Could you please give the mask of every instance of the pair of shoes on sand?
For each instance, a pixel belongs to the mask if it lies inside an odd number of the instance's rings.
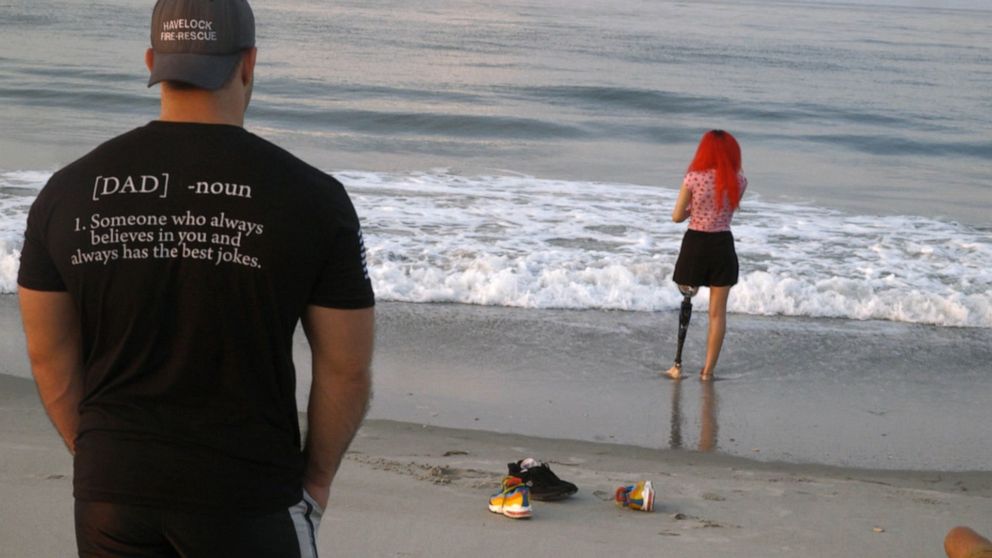
[[[530,498],[549,501],[563,499],[577,492],[577,486],[567,481],[563,481],[554,474],[547,465],[534,461],[531,467],[523,467],[521,462],[507,464],[511,474],[503,478],[500,491],[489,498],[489,510],[514,519],[526,519],[532,516]],[[652,512],[654,507],[655,493],[651,481],[647,480],[617,488],[614,498],[617,506],[637,511]]]
[[[514,519],[526,519],[532,516],[531,498],[542,501],[552,501],[564,499],[576,493],[578,489],[575,484],[561,479],[553,473],[548,465],[531,458],[508,463],[508,474],[502,481],[500,491],[489,498],[489,510]]]

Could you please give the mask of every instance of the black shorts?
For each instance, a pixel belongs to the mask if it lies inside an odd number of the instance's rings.
[[[734,239],[730,231],[704,232],[690,229],[685,233],[673,275],[673,281],[680,285],[699,286],[732,286],[738,282],[739,266],[734,244]]]
[[[178,512],[130,505],[75,500],[75,527],[78,553],[81,558],[130,557],[154,558],[222,558],[226,557],[307,558],[317,556],[316,537],[322,512],[305,492],[304,499],[290,508],[267,514],[242,516],[235,510],[220,512]]]

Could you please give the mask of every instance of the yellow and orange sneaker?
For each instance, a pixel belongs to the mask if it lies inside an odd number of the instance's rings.
[[[513,476],[506,476],[502,481],[500,491],[489,498],[489,510],[494,513],[500,513],[507,517],[515,519],[524,519],[532,517],[532,510],[529,501],[529,489],[520,478]]]
[[[626,507],[635,510],[649,512],[653,511],[655,493],[651,481],[639,481],[636,484],[618,487],[615,494],[615,500],[618,507]]]

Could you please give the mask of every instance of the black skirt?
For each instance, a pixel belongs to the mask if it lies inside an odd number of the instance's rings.
[[[730,231],[704,232],[690,229],[685,233],[673,275],[673,281],[680,285],[697,286],[732,286],[738,282],[739,265],[734,245],[734,240]]]

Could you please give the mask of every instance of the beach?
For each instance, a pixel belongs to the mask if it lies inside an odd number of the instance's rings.
[[[538,334],[520,310],[380,303],[373,408],[344,461],[320,529],[320,550],[324,556],[502,556],[523,548],[533,556],[710,556],[721,552],[741,556],[940,557],[942,536],[957,523],[987,529],[992,510],[992,472],[967,466],[988,457],[987,444],[949,429],[932,438],[924,431],[908,446],[913,425],[864,412],[862,431],[849,432],[830,415],[818,414],[820,428],[782,433],[758,408],[743,421],[734,409],[734,389],[751,389],[738,359],[752,350],[729,345],[726,369],[744,377],[714,383],[718,408],[706,410],[705,387],[693,378],[677,384],[656,376],[673,334],[658,334],[662,346],[635,330],[642,313],[613,313],[610,328],[603,316],[576,318],[574,312],[543,321]],[[0,444],[1,556],[65,556],[73,553],[70,458],[45,416],[27,374],[13,297],[1,297]],[[546,461],[558,475],[579,485],[579,493],[564,502],[534,502],[534,518],[516,521],[487,511],[487,501],[510,462],[530,456]],[[657,490],[656,510],[651,514],[616,508],[611,499],[616,486],[651,479]],[[988,424],[988,407],[969,405],[920,410]],[[630,371],[596,389],[580,377],[611,361]],[[989,350],[986,331],[961,329],[955,347],[975,336],[969,359]],[[781,439],[756,447],[735,440],[768,427]],[[837,353],[827,333],[820,342],[810,341],[801,350],[814,361],[816,352]],[[789,388],[783,396],[816,412],[817,401],[802,390]],[[785,376],[795,359],[780,359],[781,363],[761,362],[763,374]],[[942,466],[928,467],[926,447],[948,443]],[[769,319],[763,330],[787,337],[790,327]],[[805,448],[804,437],[821,447],[842,448],[818,454]],[[520,374],[557,378],[558,382],[522,382]],[[859,449],[873,441],[890,459]],[[926,352],[942,360],[941,343],[934,341]],[[928,365],[913,358],[899,363],[905,369]],[[876,463],[871,466],[829,465],[830,461]],[[895,326],[854,323],[845,328],[882,328]],[[654,389],[657,409],[647,408],[648,391]],[[295,358],[299,366],[308,358],[302,344]],[[675,388],[685,395],[684,403],[672,397]],[[643,437],[649,426],[657,437]],[[882,427],[889,436],[873,436]]]
[[[986,525],[992,510],[992,487],[987,476],[962,474],[890,472],[763,463],[688,452],[676,452],[422,426],[417,424],[372,420],[363,426],[344,462],[320,528],[319,547],[322,556],[363,557],[496,557],[523,550],[531,556],[712,556],[718,552],[747,557],[779,556],[940,557],[943,534],[956,524]],[[0,495],[3,499],[2,556],[69,556],[73,553],[70,459],[35,403],[29,383],[3,378],[3,466]],[[560,476],[579,485],[579,493],[563,503],[535,502],[531,520],[512,520],[489,512],[485,503],[505,470],[505,461],[539,453]],[[656,509],[652,514],[619,509],[610,500],[616,486],[641,479],[652,479],[657,491]],[[30,416],[13,424],[7,420],[13,413]]]
[[[947,529],[962,523],[992,535],[992,245],[988,34],[992,11],[976,2],[841,2],[758,0],[743,2],[551,0],[314,3],[273,0],[253,3],[258,25],[258,67],[245,128],[341,180],[360,218],[377,305],[374,400],[334,485],[318,539],[322,557],[558,556],[939,557]],[[149,6],[126,0],[15,0],[0,3],[0,359],[0,557],[74,556],[71,460],[41,407],[29,374],[15,292],[28,209],[53,173],[105,141],[157,118],[158,90],[146,87]],[[740,141],[749,185],[733,224],[741,276],[730,297],[727,336],[713,383],[698,382],[706,342],[708,291],[697,295],[684,353],[686,379],[676,383],[659,375],[673,363],[681,297],[670,279],[685,226],[669,221],[682,178],[701,134],[714,127],[731,131]],[[542,459],[580,491],[562,503],[534,502],[534,518],[521,522],[488,512],[487,502],[512,460]],[[618,485],[651,479],[658,493],[653,514],[616,508],[611,498]],[[310,384],[309,350],[299,330],[294,340],[298,407],[304,411]]]

